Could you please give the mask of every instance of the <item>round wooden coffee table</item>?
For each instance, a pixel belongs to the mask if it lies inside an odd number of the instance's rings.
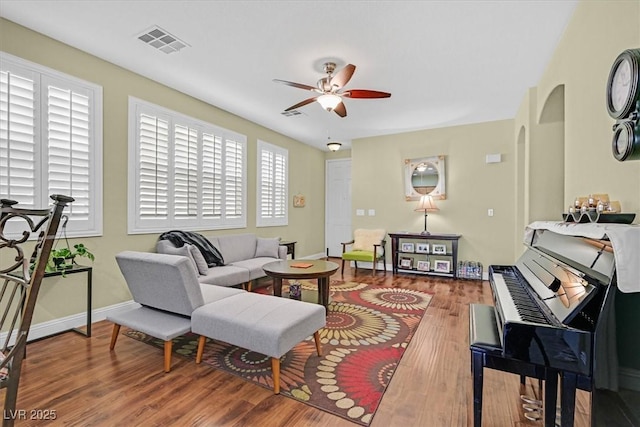
[[[326,308],[328,307],[329,293],[329,277],[335,273],[339,267],[337,263],[321,260],[282,260],[269,263],[263,266],[264,271],[268,276],[273,278],[273,294],[276,296],[282,296],[282,279],[294,279],[298,280],[307,279],[318,279],[318,304],[322,304]],[[296,267],[296,265],[302,266],[312,264],[307,267]]]

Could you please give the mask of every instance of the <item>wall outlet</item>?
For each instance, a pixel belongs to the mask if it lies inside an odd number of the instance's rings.
[[[492,209],[488,209],[488,212],[487,213],[489,217],[493,217],[494,215],[494,210]]]
[[[375,209],[369,209],[368,212],[368,216],[375,216]]]
[[[364,209],[356,209],[356,216],[364,216],[365,214],[365,213]]]

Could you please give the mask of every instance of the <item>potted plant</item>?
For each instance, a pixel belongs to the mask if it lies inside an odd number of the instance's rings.
[[[73,245],[73,249],[66,247],[59,249],[55,249],[51,251],[49,262],[47,265],[47,271],[65,270],[72,267],[75,263],[75,257],[85,257],[93,262],[95,260],[95,256],[81,243]]]

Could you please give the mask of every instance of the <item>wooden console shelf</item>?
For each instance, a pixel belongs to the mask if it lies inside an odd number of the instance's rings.
[[[461,235],[455,234],[428,234],[405,232],[390,233],[392,254],[393,273],[408,273],[430,275],[457,278],[457,259],[458,242]]]

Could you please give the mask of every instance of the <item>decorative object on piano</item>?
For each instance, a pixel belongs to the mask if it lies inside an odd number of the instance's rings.
[[[401,247],[402,251],[403,252],[410,253],[414,253],[414,243],[408,243],[404,242],[406,243],[402,243]]]
[[[405,170],[405,201],[419,200],[422,196],[429,195],[436,199],[446,199],[445,184],[445,155],[436,156],[404,160]]]
[[[430,262],[428,261],[421,260],[417,261],[417,270],[422,271],[429,271],[430,269]]]
[[[399,267],[403,269],[412,269],[413,267],[413,258],[409,257],[401,257],[399,260]]]
[[[619,201],[610,201],[607,193],[601,194],[592,194],[587,197],[576,197],[573,205],[569,206],[568,213],[563,214],[563,219],[565,222],[586,223],[614,223],[631,224],[635,218],[635,213],[621,213],[621,206]]]
[[[447,251],[446,245],[442,244],[432,244],[432,252],[433,254],[444,255],[448,252]]]
[[[640,49],[628,49],[619,54],[612,65],[607,83],[607,109],[610,116],[617,120],[613,127],[614,135],[612,141],[612,151],[614,156],[618,161],[633,160],[640,160],[640,126],[639,121],[640,99]]]
[[[435,204],[433,199],[431,195],[425,195],[421,197],[418,205],[414,211],[424,212],[424,230],[420,233],[426,235],[431,234],[427,230],[427,218],[428,212],[435,212],[440,210]]]
[[[415,252],[421,254],[428,254],[429,252],[429,244],[427,243],[417,243]]]
[[[434,262],[434,271],[437,272],[449,273],[450,271],[450,263],[449,261],[441,260],[437,260],[435,261]]]
[[[457,277],[463,279],[482,280],[483,276],[483,264],[478,261],[459,261],[457,267]]]

